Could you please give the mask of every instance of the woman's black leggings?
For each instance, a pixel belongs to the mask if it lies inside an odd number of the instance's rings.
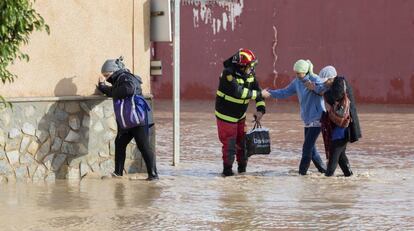
[[[123,174],[124,166],[126,155],[126,148],[129,142],[134,138],[136,142],[138,148],[141,153],[146,165],[148,176],[156,176],[157,174],[156,163],[154,154],[149,142],[149,138],[145,131],[145,126],[139,126],[134,128],[123,131],[119,131],[115,140],[115,174],[122,176]]]
[[[343,172],[345,176],[350,176],[354,173],[352,173],[348,159],[345,153],[347,144],[349,142],[345,139],[340,139],[342,140],[335,140],[331,142],[330,147],[330,156],[328,161],[327,170],[325,174],[327,176],[331,176],[333,175],[338,164]]]

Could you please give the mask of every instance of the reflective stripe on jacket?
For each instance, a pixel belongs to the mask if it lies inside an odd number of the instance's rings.
[[[243,78],[239,73],[235,72],[228,68],[223,71],[219,81],[219,85],[218,89],[216,93],[216,98],[215,113],[216,117],[222,120],[230,122],[237,122],[242,119],[246,118],[246,111],[250,100],[256,100],[256,110],[265,113],[265,103],[261,95],[261,90],[258,83],[253,73],[245,78]]]

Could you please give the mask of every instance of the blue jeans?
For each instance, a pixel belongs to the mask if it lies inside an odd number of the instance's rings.
[[[315,144],[318,137],[321,131],[321,127],[305,127],[304,131],[305,137],[305,138],[302,150],[302,156],[299,168],[299,174],[304,175],[306,175],[308,169],[310,165],[311,159],[314,164],[318,170],[319,172],[324,173],[326,172],[326,168],[324,163],[321,158],[316,148]]]

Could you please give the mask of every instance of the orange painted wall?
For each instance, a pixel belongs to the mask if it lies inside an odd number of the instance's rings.
[[[94,94],[97,81],[100,74],[100,67],[107,58],[116,58],[123,54],[128,67],[143,78],[144,82],[143,87],[144,93],[150,93],[150,83],[149,79],[150,45],[149,37],[150,9],[149,0],[108,0],[90,1],[68,0],[36,0],[35,7],[50,27],[50,36],[45,32],[36,32],[32,34],[28,45],[22,49],[30,55],[30,62],[18,62],[10,69],[19,76],[13,84],[0,85],[0,95],[8,97],[68,96],[80,95],[85,96]]]

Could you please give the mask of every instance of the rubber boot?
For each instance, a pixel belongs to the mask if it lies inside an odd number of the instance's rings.
[[[231,166],[227,165],[223,165],[223,170],[222,175],[225,177],[229,176],[233,176],[234,174],[232,170],[232,166],[230,165]]]
[[[242,173],[246,172],[247,163],[239,163],[238,166],[238,173]]]
[[[346,169],[343,169],[344,176],[347,177],[354,175],[353,174],[353,173],[349,165],[348,163]]]
[[[148,169],[147,173],[148,171],[148,178],[145,180],[149,181],[158,180],[159,178],[157,173],[157,169],[154,163],[154,167],[149,169]]]
[[[158,174],[152,174],[148,176],[146,180],[149,181],[158,180],[159,179]]]

